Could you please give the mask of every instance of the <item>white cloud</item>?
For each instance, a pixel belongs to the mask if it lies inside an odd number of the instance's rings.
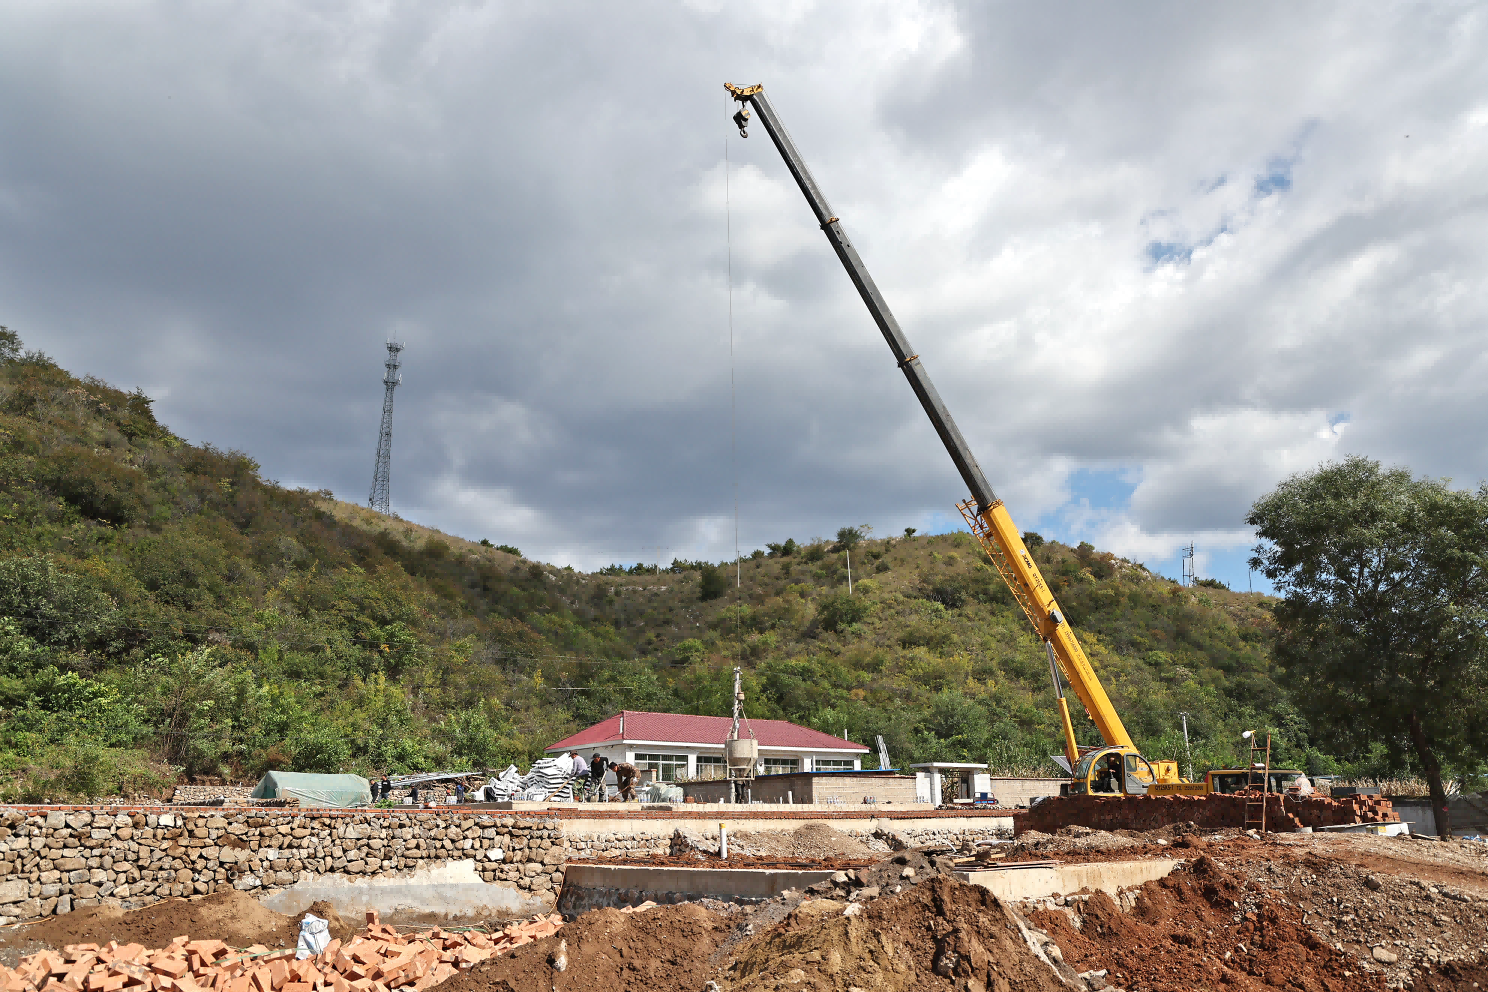
[[[734,471],[729,382],[737,382],[738,471],[745,546],[869,520],[885,533],[950,519],[963,488],[759,124],[747,142],[732,136],[722,82],[763,82],[1015,519],[1052,522],[1113,549],[1151,558],[1191,539],[1238,548],[1248,503],[1285,475],[1352,451],[1474,484],[1488,462],[1483,331],[1488,322],[1488,256],[1481,178],[1488,163],[1488,15],[1474,7],[1019,7],[937,3],[782,3],[746,9],[698,2],[679,8],[441,7],[344,1],[316,7],[270,4],[202,8],[21,6],[0,14],[0,320],[78,371],[158,386],[158,414],[188,438],[251,451],[270,474],[360,497],[370,480],[384,333],[409,328],[394,437],[394,506],[427,522],[587,566],[662,545],[687,558],[731,554]],[[735,367],[729,367],[722,179],[724,140],[730,137]],[[1136,481],[1130,500],[1081,505],[1077,475],[1118,469]]]

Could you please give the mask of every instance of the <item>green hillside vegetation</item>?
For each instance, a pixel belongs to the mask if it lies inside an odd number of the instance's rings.
[[[0,330],[0,800],[42,800],[161,789],[181,775],[251,778],[270,768],[371,773],[526,764],[557,738],[623,708],[726,714],[733,665],[744,666],[750,716],[788,719],[867,742],[882,733],[893,761],[988,760],[1001,772],[1052,772],[1059,736],[1045,654],[969,534],[874,539],[845,527],[836,540],[784,541],[741,562],[737,589],[733,563],[674,562],[670,568],[612,567],[592,575],[524,560],[512,546],[471,542],[264,479],[249,455],[184,441],[154,419],[149,398],[69,373]],[[1046,541],[1034,551],[1137,742],[1152,756],[1185,759],[1178,712],[1189,712],[1194,768],[1235,761],[1242,728],[1273,728],[1282,760],[1333,771],[1335,760],[1312,749],[1304,726],[1273,676],[1270,601],[1220,588],[1184,588],[1104,552]],[[1079,713],[1080,741],[1096,743],[1093,726]],[[1364,754],[1350,770],[1375,771]]]

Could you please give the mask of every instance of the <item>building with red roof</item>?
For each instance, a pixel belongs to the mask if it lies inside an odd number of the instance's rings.
[[[658,781],[674,781],[681,777],[695,778],[725,777],[723,744],[732,727],[732,718],[637,711],[624,711],[545,748],[550,755],[574,751],[587,760],[597,753],[615,762],[629,762],[641,770],[653,770]],[[758,739],[762,774],[861,770],[861,756],[870,750],[861,744],[782,720],[741,720],[740,736]]]

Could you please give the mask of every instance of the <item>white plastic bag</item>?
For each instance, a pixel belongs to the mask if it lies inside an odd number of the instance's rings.
[[[295,959],[300,960],[317,955],[324,951],[329,942],[329,928],[328,921],[307,913],[301,923]]]

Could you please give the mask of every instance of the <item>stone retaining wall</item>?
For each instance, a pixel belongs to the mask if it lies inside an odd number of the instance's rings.
[[[716,849],[718,819],[730,819],[732,831],[793,830],[809,819],[882,847],[940,842],[956,844],[1012,834],[1012,817],[929,816],[911,818],[824,816],[756,810],[737,817],[619,811],[600,817],[586,811],[504,813],[492,810],[375,810],[347,811],[245,808],[0,808],[0,924],[108,902],[129,909],[167,897],[206,894],[228,886],[263,897],[318,877],[395,879],[439,864],[473,863],[480,881],[552,899],[563,882],[568,859],[669,853],[679,824]]]
[[[539,893],[560,888],[568,852],[557,820],[449,812],[348,813],[221,809],[180,812],[0,811],[0,923],[64,912],[110,899],[129,909],[165,897],[208,893],[227,886],[262,894],[317,874],[389,875],[449,860],[475,860],[481,879]]]

